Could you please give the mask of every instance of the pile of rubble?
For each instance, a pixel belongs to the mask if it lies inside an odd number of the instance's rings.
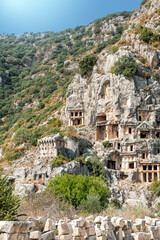
[[[98,216],[93,220],[89,220],[81,218],[74,220],[60,220],[56,223],[51,219],[47,219],[44,226],[42,225],[40,221],[34,219],[30,219],[30,221],[21,221],[17,222],[13,221],[0,221],[0,240],[38,240],[95,240],[160,240],[160,219],[156,218],[145,217],[145,219],[137,219],[133,222],[130,220],[124,220],[123,218],[106,216],[107,217]]]

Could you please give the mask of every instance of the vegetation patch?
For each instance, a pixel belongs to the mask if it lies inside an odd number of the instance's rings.
[[[13,189],[12,186],[8,186],[7,179],[7,177],[2,177],[2,173],[0,171],[0,221],[16,221],[19,215],[18,214],[18,209],[20,206],[20,199],[12,193]]]
[[[99,195],[99,199],[101,207],[102,208],[106,207],[108,203],[108,200],[110,196],[110,192],[108,186],[107,186],[105,181],[98,177],[91,176],[73,175],[68,175],[66,174],[62,176],[58,176],[50,181],[49,182],[47,188],[54,192],[56,196],[59,196],[59,199],[67,202],[72,205],[76,208],[83,202],[81,201],[87,200],[87,196],[91,196],[91,195],[95,194]]]
[[[113,147],[113,144],[108,141],[106,141],[102,143],[105,148],[109,148]]]
[[[158,181],[157,179],[153,181],[150,187],[150,188],[155,194],[155,195],[159,197],[160,195],[160,181]]]
[[[100,177],[105,178],[106,176],[106,172],[103,165],[102,164],[99,160],[98,158],[92,158],[86,162],[86,164],[91,174],[92,175],[98,177]]]
[[[117,62],[116,61],[113,67],[112,66],[111,72],[117,74],[115,75],[121,74],[123,75],[128,79],[138,74],[138,68],[139,68],[137,63],[130,57],[126,56],[122,56]]]
[[[151,29],[144,26],[140,26],[137,30],[137,33],[141,34],[140,35],[141,40],[142,40],[147,43],[152,44],[154,42],[158,41],[158,35],[156,33],[152,32],[152,31]]]
[[[69,159],[66,157],[62,155],[58,155],[58,156],[54,158],[51,162],[51,164],[55,167],[61,166],[61,165],[70,161],[72,160],[70,159]]]
[[[93,67],[96,63],[97,61],[97,57],[94,55],[88,55],[84,57],[79,63],[80,74],[84,77],[89,77],[91,75],[93,68]]]

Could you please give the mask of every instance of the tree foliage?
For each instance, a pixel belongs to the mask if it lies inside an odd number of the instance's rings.
[[[13,221],[17,220],[18,214],[18,209],[20,205],[20,200],[17,196],[13,195],[12,190],[12,186],[8,186],[7,181],[7,177],[2,177],[2,173],[0,171],[0,221]]]
[[[53,191],[54,191],[55,195],[60,197],[59,198],[62,200],[64,200],[76,207],[80,206],[81,202],[84,200],[86,200],[88,195],[97,194],[99,195],[99,200],[102,207],[103,207],[108,203],[108,199],[110,195],[109,189],[105,182],[105,181],[98,177],[91,176],[73,175],[68,175],[66,174],[62,176],[58,176],[50,181],[49,182],[47,188]]]
[[[93,67],[96,63],[97,59],[95,55],[89,55],[85,56],[79,63],[80,73],[82,76],[88,77],[91,73],[93,69]]]
[[[102,164],[99,160],[98,158],[90,158],[92,159],[88,160],[86,164],[89,170],[92,175],[97,177],[101,177],[105,178],[106,174],[106,172],[103,165]]]
[[[138,31],[139,34],[140,32],[140,36],[141,40],[142,40],[147,43],[151,43],[150,44],[156,41],[158,41],[158,36],[155,32],[154,34],[151,29],[144,26],[140,26],[137,31]]]
[[[116,63],[115,61],[114,67],[112,67],[111,71],[117,75],[120,74],[123,74],[128,80],[131,76],[132,77],[138,73],[138,64],[130,57],[126,56],[122,56]]]
[[[154,183],[153,181],[150,187],[150,188],[159,198],[160,194],[160,180],[159,182],[156,178],[156,180],[154,180]]]

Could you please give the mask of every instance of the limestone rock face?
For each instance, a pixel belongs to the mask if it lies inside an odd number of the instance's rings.
[[[117,50],[113,55],[106,49],[99,54],[97,62],[93,69],[92,74],[87,79],[78,74],[74,78],[68,89],[66,97],[66,103],[61,116],[66,126],[82,126],[86,129],[80,133],[86,136],[90,139],[95,142],[94,147],[98,156],[101,156],[101,162],[105,165],[106,169],[112,169],[113,173],[109,182],[116,185],[118,183],[117,179],[118,173],[121,179],[131,182],[151,182],[157,178],[160,180],[160,175],[159,171],[160,167],[160,101],[160,51],[156,44],[148,44],[142,40],[140,34],[137,34],[135,30],[146,19],[144,25],[155,32],[158,25],[159,16],[157,10],[160,6],[160,1],[154,0],[147,6],[148,2],[140,7],[132,16],[128,28],[124,33],[120,42],[116,44]],[[113,70],[114,64],[123,56],[131,57],[139,65],[138,73],[134,76],[127,78],[122,75],[115,75]],[[99,145],[104,141],[111,143],[105,148]],[[130,201],[135,198],[130,197]],[[144,200],[142,195],[142,202]]]

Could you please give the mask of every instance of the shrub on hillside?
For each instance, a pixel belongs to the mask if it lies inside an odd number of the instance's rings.
[[[13,161],[18,159],[22,156],[23,152],[23,149],[22,151],[20,150],[12,150],[14,151],[7,152],[4,156],[4,160],[5,160],[11,163]]]
[[[98,194],[90,194],[92,195],[88,195],[85,200],[82,201],[80,207],[80,209],[91,214],[99,213],[102,209],[100,201],[100,198]]]
[[[92,158],[86,162],[86,164],[90,172],[93,176],[100,177],[104,177],[105,179],[106,174],[105,170],[102,164],[99,160],[98,158]]]
[[[151,43],[150,44],[158,40],[158,36],[155,32],[154,34],[151,29],[144,26],[140,26],[137,30],[137,31],[140,35],[141,40],[142,40],[147,43]]]
[[[132,77],[138,73],[138,64],[130,57],[126,56],[122,56],[116,63],[115,61],[114,67],[112,67],[111,71],[117,75],[120,74],[124,75],[128,80],[131,76]]]
[[[2,177],[2,173],[0,171],[0,221],[13,221],[17,220],[18,214],[18,209],[20,206],[20,200],[17,196],[13,195],[12,190],[13,190],[12,186],[8,186],[7,181],[7,177]]]
[[[102,143],[105,148],[108,148],[113,147],[113,144],[108,141],[106,141]]]
[[[150,188],[159,198],[160,194],[160,180],[159,182],[156,178],[156,180],[154,180],[154,183],[153,181],[150,187]]]
[[[18,144],[27,143],[30,138],[30,137],[32,133],[30,132],[32,131],[26,128],[20,128],[20,130],[19,128],[15,134],[14,138],[14,142],[18,145]]]
[[[58,155],[58,156],[54,158],[51,162],[51,164],[55,167],[61,166],[63,163],[66,163],[70,161],[71,160],[66,157],[62,155]]]
[[[95,55],[88,55],[84,57],[79,63],[80,74],[85,77],[88,77],[91,73],[93,69],[93,67],[96,63],[97,59]]]
[[[105,207],[108,203],[108,199],[110,195],[109,189],[105,182],[101,178],[92,176],[72,175],[70,175],[66,174],[62,176],[58,176],[50,181],[49,182],[47,188],[54,192],[56,196],[60,197],[58,198],[65,201],[71,204],[76,208],[80,205],[82,201],[86,200],[88,195],[97,194],[99,195],[99,202],[100,200],[101,207]]]

